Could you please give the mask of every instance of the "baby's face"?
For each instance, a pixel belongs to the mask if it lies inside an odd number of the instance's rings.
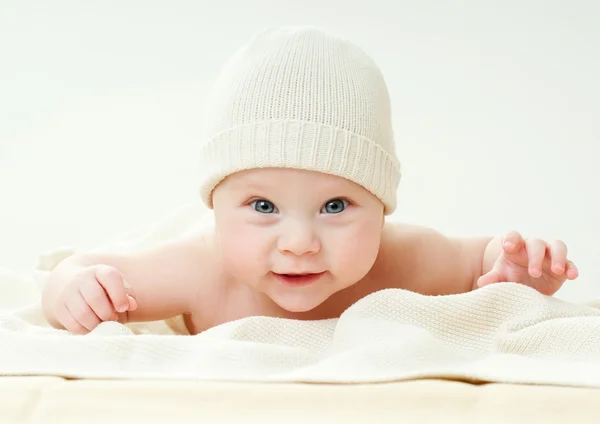
[[[383,204],[364,188],[343,178],[310,171],[275,168],[246,170],[232,175],[219,184],[213,193],[217,235],[221,255],[227,270],[235,279],[268,296],[281,307],[291,312],[301,312],[313,309],[334,293],[355,284],[366,275],[373,265],[378,254],[384,217]]]

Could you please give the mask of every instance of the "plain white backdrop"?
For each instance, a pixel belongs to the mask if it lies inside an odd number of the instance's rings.
[[[181,206],[195,200],[198,188],[196,162],[205,95],[227,57],[257,32],[267,27],[294,24],[321,26],[354,40],[376,60],[386,77],[391,94],[398,152],[403,168],[397,219],[433,227],[449,235],[498,235],[515,228],[524,234],[565,240],[582,276],[559,291],[558,297],[578,302],[600,296],[600,216],[598,159],[600,152],[600,3],[595,1],[370,1],[310,0],[287,2],[272,0],[170,1],[0,1],[0,266],[20,272],[32,269],[40,252],[66,245],[84,251],[132,229],[163,218]]]

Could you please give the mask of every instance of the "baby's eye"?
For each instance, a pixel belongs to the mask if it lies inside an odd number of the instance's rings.
[[[276,209],[272,202],[263,199],[259,199],[259,200],[254,201],[249,205],[252,205],[257,212],[268,214],[273,213],[277,210]]]
[[[327,202],[324,206],[322,210],[322,212],[332,214],[336,214],[342,212],[348,206],[349,202],[345,200],[341,199],[332,199]]]

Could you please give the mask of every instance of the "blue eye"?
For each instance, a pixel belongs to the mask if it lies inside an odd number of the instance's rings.
[[[277,210],[276,209],[272,202],[262,199],[252,202],[251,204],[257,212],[268,214],[273,213]]]
[[[348,201],[341,199],[332,199],[325,204],[322,210],[324,213],[333,214],[337,214],[343,211],[348,205]]]

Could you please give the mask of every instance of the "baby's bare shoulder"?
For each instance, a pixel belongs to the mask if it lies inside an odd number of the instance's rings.
[[[481,265],[481,257],[479,253],[484,239],[466,242],[464,238],[454,237],[448,237],[433,229],[409,224],[386,224],[382,237],[381,250],[381,266],[379,264],[378,279],[387,282],[389,288],[401,288],[425,294],[438,295],[460,293],[471,290],[474,276]]]
[[[404,223],[386,223],[383,229],[379,256],[372,272],[377,280],[383,282],[383,288],[400,288],[423,293],[430,293],[431,281],[433,271],[436,267],[436,261],[443,259],[451,248],[452,241],[437,231],[426,227]]]
[[[381,250],[384,255],[392,255],[395,259],[414,256],[421,249],[439,241],[441,237],[440,233],[430,228],[425,227],[412,224],[397,222],[386,222],[382,231]]]

